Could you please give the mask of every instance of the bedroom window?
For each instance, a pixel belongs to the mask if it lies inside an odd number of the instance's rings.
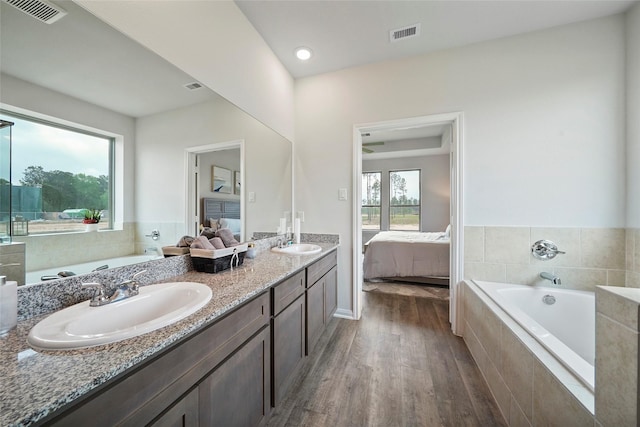
[[[111,229],[112,182],[112,163],[115,138],[19,114],[2,111],[14,124],[11,163],[12,185],[11,222],[23,224],[19,235],[45,234],[84,231],[87,227],[83,222],[86,213],[101,214],[97,229]],[[8,220],[6,211],[1,221]]]
[[[390,191],[389,198],[390,202],[389,207],[389,230],[420,231],[420,170],[404,170],[402,171],[392,171],[389,173]]]
[[[380,230],[381,206],[381,172],[366,172],[362,174],[362,206],[361,210],[362,222],[362,230]]]

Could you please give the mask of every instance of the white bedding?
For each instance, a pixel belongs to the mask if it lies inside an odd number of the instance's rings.
[[[379,233],[367,242],[364,258],[364,279],[400,277],[449,277],[449,254],[450,240],[444,232],[418,232],[384,231]]]

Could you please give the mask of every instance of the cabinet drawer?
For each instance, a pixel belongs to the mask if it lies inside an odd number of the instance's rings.
[[[313,264],[307,267],[307,278],[306,283],[308,288],[316,282],[323,276],[333,267],[337,264],[337,251],[333,251]]]
[[[305,272],[301,271],[295,275],[283,281],[272,288],[273,301],[272,308],[272,314],[276,315],[289,305],[305,292]]]

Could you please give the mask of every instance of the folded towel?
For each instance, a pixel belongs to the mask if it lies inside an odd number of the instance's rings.
[[[240,244],[235,238],[233,233],[230,229],[226,228],[223,228],[216,231],[216,236],[220,238],[226,247],[231,247],[236,246]]]
[[[215,248],[216,249],[224,249],[225,247],[225,246],[221,238],[217,237],[216,237],[209,239],[209,241]]]
[[[203,236],[198,236],[192,243],[190,247],[196,249],[215,249],[214,245],[205,237]]]
[[[179,241],[176,246],[177,247],[189,247],[194,240],[194,237],[188,236],[183,236]]]

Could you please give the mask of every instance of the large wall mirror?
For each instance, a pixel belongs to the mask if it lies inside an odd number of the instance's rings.
[[[184,234],[193,235],[199,223],[207,226],[208,218],[200,218],[203,197],[236,201],[242,206],[240,220],[242,236],[246,241],[257,231],[275,231],[279,219],[292,209],[292,143],[206,87],[194,88],[194,79],[106,24],[71,1],[53,1],[67,12],[65,16],[51,24],[43,23],[5,3],[0,2],[0,108],[4,111],[56,122],[63,126],[78,127],[90,133],[103,132],[113,139],[112,150],[100,156],[111,156],[111,181],[113,185],[110,208],[101,207],[107,229],[94,232],[78,229],[71,232],[35,233],[39,225],[49,219],[65,219],[73,209],[92,208],[82,205],[57,206],[55,212],[42,212],[39,218],[29,218],[32,232],[12,236],[12,241],[26,243],[26,283],[36,283],[43,274],[55,275],[69,266],[90,263],[113,266],[108,260],[138,254],[130,262],[159,256],[158,250],[164,245],[175,245]],[[12,161],[14,185],[21,186],[25,164]],[[214,168],[231,180],[220,190],[214,188]],[[205,149],[225,144],[241,147],[225,153]],[[13,144],[21,144],[20,126],[18,122],[13,128]],[[70,155],[66,163],[78,163]]]

